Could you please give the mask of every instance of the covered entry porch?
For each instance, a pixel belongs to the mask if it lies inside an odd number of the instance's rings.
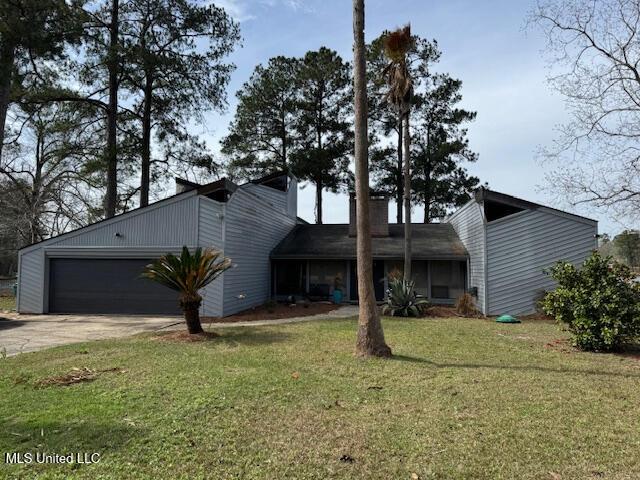
[[[358,302],[357,281],[357,262],[353,259],[328,259],[324,260],[312,259],[290,260],[273,260],[272,265],[272,295],[280,301],[292,296],[298,299],[307,298],[314,300],[331,299],[334,289],[341,288],[346,302]],[[467,290],[467,260],[453,259],[421,259],[412,261],[412,275],[417,293],[435,304],[451,304]],[[373,266],[374,287],[377,300],[381,302],[385,300],[390,275],[402,275],[403,263],[400,259],[374,259]]]

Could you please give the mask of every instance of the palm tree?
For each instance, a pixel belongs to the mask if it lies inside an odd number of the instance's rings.
[[[387,101],[396,110],[403,132],[404,162],[403,166],[404,186],[404,208],[405,212],[404,227],[405,238],[404,259],[404,279],[408,281],[411,279],[411,215],[410,132],[409,127],[410,105],[413,89],[413,83],[407,61],[407,56],[412,46],[412,41],[410,24],[403,28],[389,33],[384,36],[383,42],[385,54],[390,62],[383,72],[386,78],[389,89],[387,93]]]
[[[172,254],[167,254],[145,267],[142,276],[157,282],[180,293],[179,299],[180,306],[183,311],[189,334],[203,333],[199,315],[199,309],[203,298],[199,295],[199,291],[213,281],[231,266],[231,261],[228,257],[218,261],[222,254],[218,250],[197,248],[192,256],[185,245],[180,256],[176,256]]]
[[[356,186],[357,256],[359,305],[359,317],[356,348],[356,354],[362,356],[375,356],[386,357],[391,356],[391,349],[386,345],[375,298],[372,269],[371,232],[369,214],[369,180],[368,157],[367,107],[365,50],[364,37],[364,0],[353,0],[354,58],[355,152]]]

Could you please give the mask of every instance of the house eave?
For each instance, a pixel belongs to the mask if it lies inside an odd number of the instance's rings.
[[[356,260],[356,255],[307,255],[297,254],[291,255],[273,254],[269,257],[273,260]],[[416,255],[412,255],[412,260],[418,260],[422,261],[429,260],[442,260],[465,261],[470,257],[467,255],[460,255],[456,254],[446,255],[438,255],[434,254],[430,255]],[[373,259],[376,260],[402,261],[403,257],[399,255],[379,255],[373,254]]]

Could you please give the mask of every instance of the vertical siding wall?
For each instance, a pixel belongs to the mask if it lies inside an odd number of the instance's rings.
[[[62,236],[48,240],[20,252],[19,293],[18,311],[25,313],[43,313],[46,307],[45,302],[47,283],[45,251],[50,247],[126,247],[142,247],[146,246],[159,247],[173,247],[196,244],[196,225],[198,214],[197,204],[198,200],[194,192],[158,204],[126,214]],[[115,237],[116,232],[122,235]]]
[[[199,197],[198,245],[205,248],[213,248],[224,251],[223,233],[224,204],[215,201],[204,197]],[[200,292],[203,298],[201,310],[201,315],[218,317],[222,316],[223,308],[223,290],[224,274],[215,280]]]
[[[459,210],[448,220],[452,225],[469,253],[470,259],[469,263],[468,282],[469,287],[478,287],[477,307],[484,313],[486,313],[486,304],[485,299],[486,295],[485,276],[486,269],[485,260],[485,235],[484,218],[481,205],[472,200]]]
[[[270,298],[271,291],[270,266],[270,254],[273,248],[289,233],[296,223],[296,216],[287,213],[286,200],[282,208],[274,208],[272,202],[253,193],[263,189],[241,187],[234,193],[225,208],[224,244],[226,256],[230,257],[234,266],[224,274],[224,301],[223,312],[225,316],[263,303]],[[282,197],[286,199],[286,194]]]
[[[18,276],[18,301],[17,310],[22,313],[42,313],[44,300],[44,284],[43,286],[45,268],[44,253],[43,249],[37,249],[25,255],[21,255]]]
[[[288,204],[287,192],[284,192],[264,185],[252,184],[246,184],[242,186],[243,191],[249,192],[261,198],[265,201],[272,204],[272,206],[280,212],[287,212]]]
[[[583,262],[596,246],[597,223],[589,220],[573,217],[542,208],[519,213],[487,224],[488,295],[489,301],[488,314],[495,315],[504,313],[515,314],[527,314],[535,312],[535,299],[539,291],[553,288],[553,282],[542,270],[563,259],[577,265]]]

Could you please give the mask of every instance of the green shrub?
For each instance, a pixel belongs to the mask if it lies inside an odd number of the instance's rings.
[[[613,261],[611,257],[602,257],[595,251],[584,263],[580,270],[568,262],[559,262],[548,271],[558,284],[557,288],[546,295],[542,303],[545,313],[554,317],[558,322],[566,325],[573,336],[574,345],[580,349],[592,351],[608,351],[617,350],[624,344],[637,340],[640,335],[640,285],[632,281],[632,275],[628,267]]]
[[[428,305],[428,301],[423,298],[418,298],[414,290],[414,282],[396,278],[389,280],[389,285],[387,303],[383,308],[382,312],[386,315],[408,317],[412,316],[417,317],[425,310]]]

